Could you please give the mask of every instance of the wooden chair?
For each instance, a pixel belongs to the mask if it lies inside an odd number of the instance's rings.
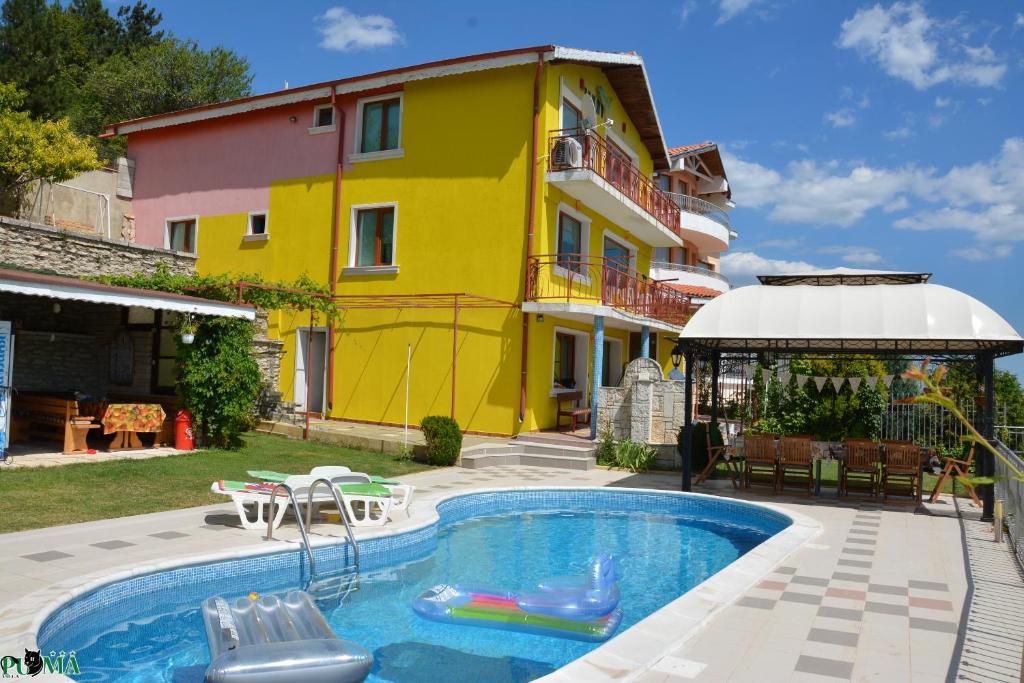
[[[717,423],[706,423],[705,435],[706,447],[708,455],[708,463],[695,480],[695,484],[699,485],[705,481],[715,469],[717,463],[720,458],[725,462],[731,478],[734,489],[738,489],[743,476],[738,460],[735,455],[735,448],[730,444],[713,445],[711,438],[711,430],[717,427]]]
[[[883,494],[883,500],[887,500],[890,490],[905,491],[920,503],[922,496],[921,485],[923,480],[922,465],[922,452],[920,447],[910,442],[897,442],[885,441],[885,453],[881,486]]]
[[[758,479],[765,478],[765,483],[770,483],[774,492],[778,491],[778,475],[779,471],[776,444],[777,435],[769,434],[751,434],[744,437],[743,467],[745,487],[749,489],[752,482]]]
[[[976,444],[972,442],[964,445],[964,451],[966,455],[962,459],[946,458],[944,469],[939,477],[928,502],[935,503],[938,499],[946,480],[968,477],[974,459]],[[976,505],[983,507],[973,486],[965,481],[960,481]]]
[[[839,482],[838,489],[839,495],[849,495],[851,476],[854,482],[867,482],[867,489],[871,496],[877,496],[881,477],[881,454],[880,445],[868,439],[849,439],[844,442],[844,456],[839,465]]]
[[[814,463],[811,451],[811,436],[785,436],[780,439],[779,446],[779,490],[784,491],[787,474],[793,473],[797,475],[798,481],[802,481],[805,486],[806,493],[811,494],[813,487],[813,471]]]
[[[580,403],[583,397],[583,391],[561,392],[556,397],[557,406],[556,427],[556,431],[560,429],[562,416],[570,418],[570,429],[573,433],[577,430],[578,424],[589,424],[591,417],[591,409],[588,407],[580,407]],[[569,403],[569,408],[563,408],[563,403]]]

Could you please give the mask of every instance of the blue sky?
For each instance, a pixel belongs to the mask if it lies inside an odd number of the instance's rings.
[[[239,3],[178,0],[154,3],[165,16],[164,26],[207,47],[221,43],[250,59],[257,92],[465,54],[546,43],[606,50],[634,50],[644,56],[669,146],[713,139],[722,145],[737,207],[732,218],[740,237],[723,263],[735,283],[750,283],[754,274],[810,266],[932,271],[933,281],[966,291],[991,306],[1019,330],[1024,330],[1024,2],[821,2],[817,0],[699,0],[563,3],[397,2],[258,2]],[[999,362],[1024,378],[1024,355]]]

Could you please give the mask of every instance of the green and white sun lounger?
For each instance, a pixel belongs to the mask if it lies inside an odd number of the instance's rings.
[[[275,483],[282,483],[291,475],[279,472],[268,470],[250,470],[246,473],[251,477],[261,481]],[[389,479],[375,475],[367,475],[372,483],[384,485],[400,485],[400,481]],[[333,470],[335,466],[328,466]],[[351,471],[346,468],[346,471]]]
[[[392,509],[404,511],[409,515],[409,507],[415,487],[410,485],[402,484],[398,481],[378,476],[352,472],[348,467],[335,465],[314,467],[310,472],[310,476],[327,478],[337,484],[365,483],[379,485],[385,487],[390,491],[392,499]],[[290,475],[284,473],[268,470],[251,470],[246,473],[257,480],[274,483],[284,482]]]

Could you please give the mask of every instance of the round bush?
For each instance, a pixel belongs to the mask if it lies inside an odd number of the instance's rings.
[[[462,433],[456,421],[448,417],[442,416],[427,416],[421,422],[421,427],[427,443],[427,460],[429,464],[439,466],[450,466],[456,463],[460,455],[462,444]]]

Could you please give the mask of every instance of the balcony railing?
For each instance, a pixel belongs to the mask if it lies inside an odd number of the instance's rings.
[[[688,213],[700,215],[718,223],[727,229],[731,230],[728,214],[720,207],[709,201],[688,195],[677,193],[669,193],[682,210]]]
[[[680,233],[680,207],[676,201],[636,168],[628,157],[608,144],[603,138],[591,131],[573,129],[553,131],[550,136],[549,147],[549,171],[560,171],[580,169],[593,171],[640,207],[645,212],[675,233]]]
[[[538,302],[542,301],[607,305],[627,312],[677,325],[684,325],[692,313],[690,298],[679,291],[626,267],[619,260],[576,254],[550,254],[531,257],[527,275],[526,300]]]
[[[651,264],[651,270],[657,269],[672,270],[697,274],[718,280],[728,285],[730,284],[728,280],[724,275],[720,273],[701,266],[697,266],[673,263],[669,262],[653,261]]]

